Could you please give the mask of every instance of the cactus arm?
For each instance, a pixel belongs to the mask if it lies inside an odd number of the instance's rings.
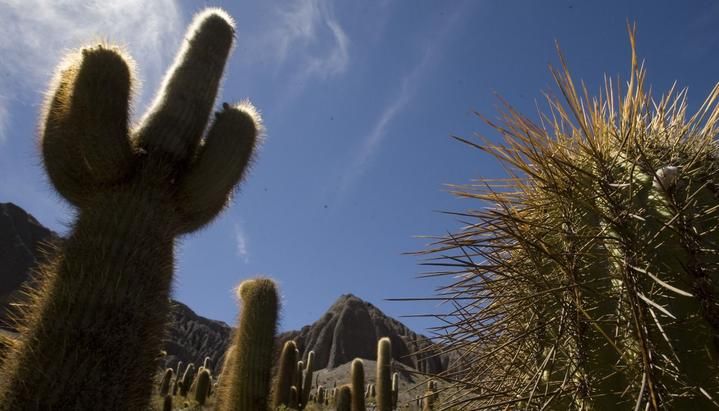
[[[247,101],[234,106],[224,104],[222,111],[218,112],[205,141],[198,150],[197,155],[185,178],[181,181],[176,202],[183,224],[183,231],[192,231],[208,223],[224,208],[233,189],[244,176],[250,162],[262,130],[261,120],[253,106]]]
[[[54,90],[46,103],[41,133],[41,144],[45,168],[53,184],[66,199],[76,206],[86,204],[89,196],[100,186],[114,183],[130,172],[133,154],[128,137],[128,108],[131,89],[131,68],[118,50],[100,45],[71,55],[56,76]]]
[[[216,98],[217,92],[226,62],[233,43],[234,31],[232,20],[227,14],[217,9],[209,9],[196,17],[195,22],[188,31],[188,36],[176,58],[174,65],[169,71],[153,104],[134,134],[138,146],[148,151],[156,149],[169,155],[179,162],[184,162],[190,159],[200,141]]]

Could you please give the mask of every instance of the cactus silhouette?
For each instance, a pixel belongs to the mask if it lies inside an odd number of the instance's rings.
[[[194,365],[193,363],[189,363],[186,368],[180,381],[179,388],[181,395],[186,397],[190,390],[192,384],[194,380],[194,376],[195,372]]]
[[[0,409],[18,410],[33,403],[41,408],[94,409],[145,409],[150,399],[156,354],[160,349],[168,309],[173,270],[175,237],[198,229],[210,222],[226,204],[230,193],[243,176],[254,151],[261,128],[259,116],[249,103],[222,106],[202,140],[235,33],[231,19],[222,10],[212,9],[198,15],[188,31],[187,38],[154,103],[137,127],[131,130],[127,121],[132,82],[132,69],[118,48],[100,45],[72,54],[59,70],[44,110],[41,146],[45,169],[54,188],[76,208],[76,220],[58,255],[42,268],[42,280],[24,317],[21,343],[7,355],[0,378]]]
[[[274,281],[264,278],[243,281],[237,289],[237,296],[241,303],[241,307],[237,328],[234,333],[232,344],[226,356],[216,407],[217,411],[242,410],[267,410],[270,387],[272,360],[274,349],[274,340],[279,308],[279,296]]]
[[[273,393],[273,407],[278,408],[281,406],[288,406],[290,403],[290,392],[294,378],[297,361],[297,348],[294,341],[287,341],[284,346],[280,357],[278,374],[275,383],[275,387]]]
[[[304,409],[309,401],[310,392],[312,387],[312,382],[314,362],[314,358],[315,354],[314,351],[309,351],[303,377],[301,373],[299,374],[302,378],[302,388],[300,392],[300,409]]]
[[[163,399],[162,411],[172,411],[173,407],[173,397],[170,395],[166,395]]]
[[[160,383],[159,392],[160,396],[164,397],[164,396],[168,395],[172,381],[174,373],[173,369],[167,368],[162,378]]]
[[[364,379],[364,365],[361,359],[354,359],[351,365],[351,388],[352,392],[351,399],[351,411],[365,411]]]
[[[195,401],[199,403],[200,405],[204,405],[207,400],[208,395],[211,381],[211,377],[209,371],[203,367],[199,373],[196,380],[195,387]]]
[[[336,411],[351,411],[352,401],[352,390],[350,385],[345,384],[337,389],[336,398]]]
[[[389,338],[383,337],[378,341],[376,371],[376,403],[378,411],[392,411],[391,363],[391,342]]]

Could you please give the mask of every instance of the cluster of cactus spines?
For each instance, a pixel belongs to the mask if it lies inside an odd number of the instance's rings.
[[[392,351],[390,338],[384,337],[378,340],[376,370],[376,403],[378,411],[392,411],[392,404],[391,359],[392,361],[391,353]]]
[[[174,376],[174,372],[172,368],[167,368],[162,377],[160,384],[159,390],[159,394],[164,397],[169,394],[172,382]]]
[[[711,409],[719,404],[719,208],[719,146],[716,138],[719,122],[717,87],[695,115],[687,116],[686,94],[673,89],[656,101],[644,84],[646,72],[637,60],[632,31],[632,68],[626,89],[609,79],[597,99],[576,87],[562,57],[563,70],[552,70],[564,100],[549,97],[550,113],[538,124],[507,105],[501,124],[490,123],[504,136],[504,143],[481,146],[513,171],[510,179],[456,190],[459,195],[492,202],[496,206],[467,214],[472,221],[468,229],[444,239],[437,250],[451,259],[456,285],[448,291],[456,308],[447,334],[449,347],[458,349],[468,361],[452,372],[461,376],[455,400],[476,408],[511,407],[555,409]]]
[[[365,386],[364,382],[365,378],[364,373],[364,365],[361,359],[357,358],[352,361],[351,366],[351,411],[365,411],[365,400],[364,391]]]
[[[278,320],[280,299],[275,283],[267,277],[243,281],[237,289],[237,296],[241,304],[237,327],[234,333],[231,351],[227,353],[217,400],[217,410],[221,411],[258,409],[263,410],[268,407],[274,339]]]
[[[59,403],[65,408],[146,409],[151,398],[156,354],[162,345],[173,273],[175,236],[198,229],[210,221],[226,205],[230,193],[241,179],[251,159],[261,128],[259,117],[250,104],[224,105],[201,141],[235,33],[230,17],[215,8],[197,16],[152,108],[136,129],[131,130],[127,119],[133,71],[118,48],[100,45],[72,54],[59,70],[45,107],[41,144],[45,168],[55,189],[77,209],[77,218],[58,255],[42,268],[42,280],[22,321],[22,341],[6,356],[0,380],[0,409],[17,409],[22,404],[37,404],[42,408],[56,408]]]
[[[350,385],[346,384],[341,386],[337,389],[335,402],[337,411],[352,411],[352,389]]]
[[[280,358],[278,372],[273,393],[273,407],[278,408],[281,406],[288,406],[290,402],[290,394],[297,361],[297,355],[298,351],[294,341],[287,341],[283,347]]]
[[[203,368],[198,374],[195,385],[195,401],[200,405],[204,405],[209,395],[211,382],[211,378],[210,373],[208,369]]]

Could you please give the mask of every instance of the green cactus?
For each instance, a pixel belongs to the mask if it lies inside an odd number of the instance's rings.
[[[310,393],[312,386],[312,382],[314,362],[314,358],[315,354],[314,351],[309,351],[303,377],[302,378],[302,388],[300,392],[300,409],[304,409],[309,401],[308,401]],[[302,376],[302,373],[299,374]]]
[[[100,45],[72,54],[60,69],[45,106],[41,144],[45,168],[55,189],[77,209],[77,218],[58,255],[42,268],[42,278],[22,322],[22,341],[6,357],[0,377],[0,410],[17,410],[30,403],[51,410],[60,405],[70,409],[146,409],[150,400],[156,355],[160,349],[168,312],[174,260],[174,239],[179,235],[194,231],[210,222],[223,208],[250,161],[261,129],[259,117],[250,104],[224,105],[201,143],[235,33],[230,17],[220,10],[212,9],[198,14],[154,104],[136,129],[129,129],[128,110],[132,84],[132,69],[117,48]]]
[[[378,341],[376,371],[376,403],[378,411],[392,411],[391,384],[391,366],[392,354],[391,342],[389,338],[383,337]]]
[[[396,410],[398,401],[399,395],[399,373],[394,372],[392,376],[392,390],[391,394],[392,400],[392,406],[394,410],[395,408]]]
[[[281,406],[288,406],[290,402],[290,394],[297,362],[297,348],[294,341],[287,341],[284,346],[280,356],[278,373],[273,394],[273,407],[278,408]]]
[[[352,401],[352,390],[350,385],[345,384],[341,386],[337,389],[336,400],[336,411],[351,411]]]
[[[459,365],[461,389],[475,388],[478,398],[465,406],[493,408],[499,403],[504,407],[598,410],[608,409],[693,410],[719,407],[719,184],[719,147],[715,136],[719,118],[716,89],[694,116],[686,117],[685,93],[672,91],[655,102],[644,84],[646,74],[636,56],[632,31],[632,71],[626,90],[608,81],[599,98],[590,98],[586,90],[577,90],[562,57],[563,69],[552,72],[566,101],[550,97],[551,112],[540,125],[507,106],[503,121],[493,125],[504,135],[505,143],[482,146],[513,172],[512,179],[487,183],[487,189],[457,189],[460,196],[493,202],[494,208],[469,213],[472,228],[446,238],[436,251],[452,256],[453,275],[462,281],[445,289],[457,306],[450,328],[468,321],[482,325],[448,343],[468,362]]]
[[[199,373],[197,377],[194,389],[195,397],[195,401],[201,405],[204,405],[207,400],[208,394],[210,387],[211,381],[211,377],[209,371],[204,368]]]
[[[159,391],[159,395],[163,397],[168,395],[173,378],[174,372],[172,368],[167,368],[162,377],[160,384]]]
[[[361,359],[357,358],[352,361],[351,368],[351,388],[352,392],[351,399],[351,411],[365,411],[364,381],[365,378],[364,373],[364,365]]]
[[[233,335],[233,340],[225,356],[216,408],[218,411],[267,409],[270,387],[272,361],[279,308],[279,296],[275,283],[267,277],[243,281],[237,289],[237,296],[241,304],[240,314],[237,327]]]

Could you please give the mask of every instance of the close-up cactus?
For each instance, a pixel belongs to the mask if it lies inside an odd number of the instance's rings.
[[[43,111],[41,137],[42,159],[53,188],[73,206],[77,215],[57,255],[42,267],[39,285],[33,291],[20,325],[22,338],[5,357],[0,378],[0,410],[16,410],[37,407],[43,408],[145,410],[150,399],[157,353],[161,348],[173,276],[175,237],[197,230],[211,221],[226,205],[228,197],[244,175],[263,128],[256,110],[248,103],[224,104],[203,137],[235,34],[232,18],[217,8],[198,13],[188,31],[185,41],[152,106],[137,126],[131,128],[128,119],[134,72],[129,59],[117,47],[101,44],[70,53],[57,71]]]
[[[510,171],[511,177],[453,189],[458,196],[492,203],[493,207],[462,213],[470,222],[465,230],[440,240],[431,251],[441,254],[439,265],[450,259],[456,281],[444,290],[455,308],[446,319],[444,343],[466,360],[447,373],[457,376],[451,403],[471,404],[473,409],[493,409],[498,406],[532,409],[661,409],[684,410],[709,409],[719,406],[718,334],[719,190],[719,151],[715,139],[719,116],[716,87],[695,115],[687,115],[686,93],[672,89],[656,100],[645,83],[646,71],[637,57],[631,28],[631,75],[625,88],[620,87],[621,82],[608,79],[599,97],[589,97],[587,90],[576,87],[561,53],[561,69],[551,69],[564,100],[549,96],[549,111],[538,124],[506,104],[502,122],[486,121],[504,137],[504,142],[480,144],[466,139],[461,140],[494,156]]]
[[[222,382],[217,395],[216,409],[220,411],[229,410],[263,410],[267,408],[270,390],[271,370],[274,351],[274,342],[279,312],[279,294],[273,281],[265,277],[242,282],[237,289],[237,297],[241,304],[238,326],[234,333],[232,342],[223,367]]]

